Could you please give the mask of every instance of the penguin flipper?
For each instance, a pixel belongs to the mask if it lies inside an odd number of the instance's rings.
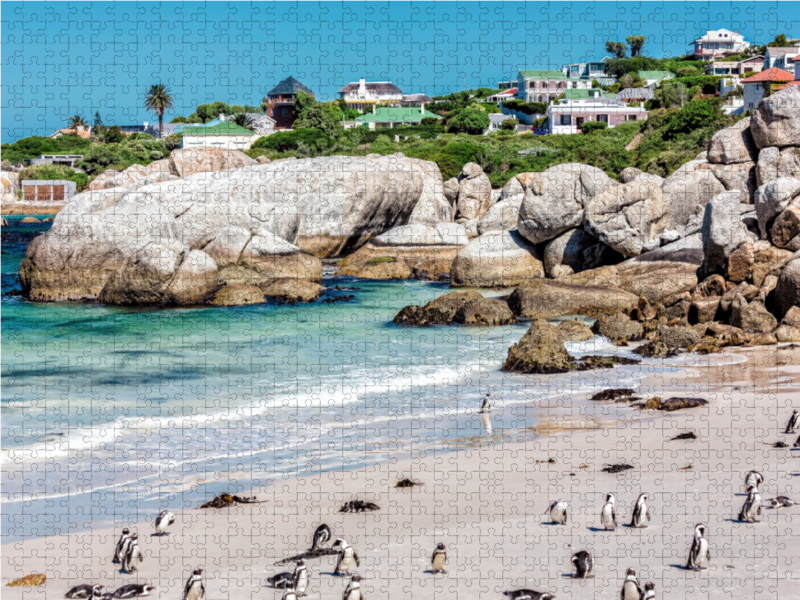
[[[360,561],[357,553],[354,549],[353,556],[357,567],[360,567]]]

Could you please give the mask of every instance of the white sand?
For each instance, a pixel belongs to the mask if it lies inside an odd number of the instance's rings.
[[[137,525],[146,559],[136,574],[121,574],[110,561],[117,534],[110,529],[3,545],[2,583],[33,572],[47,573],[47,583],[39,588],[2,588],[3,600],[60,598],[70,586],[89,582],[105,584],[109,590],[135,581],[157,585],[153,597],[180,600],[185,579],[196,566],[206,568],[207,599],[279,598],[281,593],[266,586],[265,577],[290,567],[273,567],[274,561],[306,550],[315,527],[325,521],[356,548],[362,561],[359,571],[370,600],[412,598],[502,599],[501,591],[525,587],[555,593],[558,598],[617,598],[627,568],[637,569],[641,583],[655,581],[657,598],[800,598],[800,507],[763,511],[763,522],[754,525],[733,522],[744,499],[742,482],[746,470],[759,469],[766,477],[761,496],[789,495],[800,502],[800,450],[774,449],[767,444],[782,440],[792,444],[797,437],[780,434],[793,406],[800,409],[800,349],[786,347],[738,351],[748,362],[731,367],[690,367],[679,378],[655,373],[642,382],[642,391],[661,396],[696,396],[710,399],[710,407],[667,414],[623,410],[627,420],[616,426],[581,431],[581,413],[563,425],[570,432],[544,436],[533,430],[525,443],[511,443],[501,434],[482,440],[465,440],[458,453],[431,446],[417,450],[414,459],[386,462],[360,470],[278,480],[261,497],[269,502],[232,509],[182,512],[166,538],[155,538],[151,521]],[[618,521],[627,524],[638,493],[649,492],[655,516],[647,529],[618,528],[615,533],[598,531],[600,510],[607,492],[616,493]],[[340,599],[347,579],[331,577],[335,558],[309,561],[310,599]],[[700,572],[683,570],[695,523],[706,522],[712,549],[711,570]],[[571,579],[570,553],[587,548],[595,554],[596,578],[583,581]],[[543,510],[555,498],[567,498],[572,506],[568,526],[549,525]],[[354,496],[375,501],[382,509],[370,514],[339,515],[336,508]],[[449,554],[448,575],[427,574],[431,552],[438,541],[446,544]],[[637,469],[616,475],[600,472],[604,462],[634,464]],[[420,488],[394,489],[395,482],[406,475],[424,482]],[[700,438],[693,441],[669,441],[676,435],[692,429]],[[609,409],[609,422],[617,416]]]

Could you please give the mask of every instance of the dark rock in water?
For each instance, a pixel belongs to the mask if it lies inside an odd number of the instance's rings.
[[[662,400],[660,397],[653,397],[648,399],[642,408],[646,410],[658,410],[661,408]]]
[[[353,299],[354,299],[355,295],[344,295],[346,296],[331,297],[323,299],[322,303],[348,302]]]
[[[505,301],[496,299],[482,298],[466,302],[458,311],[453,318],[453,322],[464,325],[475,326],[496,326],[516,323],[517,320]]]
[[[578,319],[572,319],[561,322],[558,327],[564,335],[565,341],[574,342],[578,342],[590,340],[594,335],[589,327],[584,324],[584,322]]]
[[[225,494],[220,494],[213,499],[213,500],[202,505],[198,508],[223,508],[238,504],[246,504],[259,503],[255,496],[253,497],[243,497],[235,495]]]
[[[336,285],[331,289],[339,291],[354,291],[359,290],[362,288],[351,286],[342,286]]]
[[[456,315],[460,309],[470,302],[484,299],[479,291],[460,291],[446,294],[430,302],[423,307],[414,305],[405,307],[393,319],[394,324],[421,326],[452,324]]]
[[[602,468],[602,472],[612,473],[616,473],[623,472],[627,470],[634,469],[634,467],[628,464],[620,463],[621,464],[607,465]]]
[[[13,289],[3,293],[2,295],[7,296],[22,296],[22,291],[19,289]]]
[[[328,548],[318,548],[314,550],[309,550],[303,553],[280,560],[273,564],[277,566],[288,564],[294,564],[301,559],[305,560],[319,558],[327,556],[337,555],[339,554],[339,550]]]
[[[408,488],[418,486],[422,484],[418,481],[407,478],[404,478],[397,482],[396,485],[397,488]]]
[[[625,388],[620,388],[616,389],[608,389],[597,393],[591,396],[590,400],[595,401],[604,401],[615,400],[619,398],[627,398],[633,396],[635,393],[633,389]]]
[[[688,327],[672,327],[662,331],[658,338],[646,344],[635,349],[634,352],[645,357],[656,358],[662,358],[676,355],[681,349],[685,349],[700,341],[700,337],[696,331]]]
[[[592,328],[593,332],[614,341],[619,340],[637,341],[643,337],[643,327],[640,323],[633,321],[624,313],[614,313],[616,314],[602,316],[597,319]]]
[[[693,433],[695,432],[686,432],[688,433],[683,433],[670,439],[675,440],[692,440],[697,439],[697,436]]]
[[[669,398],[661,403],[660,409],[663,411],[669,412],[682,409],[705,406],[709,403],[707,400],[699,398]]]
[[[574,366],[574,370],[585,370],[603,368],[612,368],[619,365],[634,365],[639,364],[638,360],[626,357],[616,356],[611,356],[589,355],[576,360]]]
[[[353,500],[345,503],[339,510],[340,513],[354,513],[380,510],[380,507],[374,503],[361,500]]]

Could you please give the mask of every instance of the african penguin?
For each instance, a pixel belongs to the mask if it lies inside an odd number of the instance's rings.
[[[519,589],[521,590],[509,591],[504,591],[503,594],[510,600],[552,600],[556,597],[549,593],[545,593],[527,589]]]
[[[576,553],[572,556],[572,562],[576,569],[576,577],[582,579],[590,577],[594,566],[594,560],[592,554],[587,551],[583,550]]]
[[[750,523],[756,523],[756,517],[761,515],[762,500],[757,488],[755,486],[751,486],[748,491],[749,495],[741,509],[737,519],[740,521],[744,521]]]
[[[164,510],[160,512],[155,521],[155,525],[156,535],[161,536],[165,534],[167,526],[174,524],[175,519],[175,515],[168,510]]]
[[[567,517],[568,501],[561,499],[559,499],[550,504],[548,508],[544,511],[544,515],[549,513],[552,523],[557,524],[567,524]]]
[[[65,598],[77,600],[89,599],[95,597],[100,597],[101,591],[104,587],[103,585],[82,584],[72,588],[65,594]]]
[[[795,502],[789,498],[785,496],[779,496],[765,501],[773,508],[790,507],[795,505]]]
[[[130,532],[128,528],[123,528],[122,532],[115,548],[114,557],[113,555],[112,563],[116,564],[120,563],[125,554],[127,548],[127,544],[130,538]]]
[[[652,581],[645,584],[645,591],[642,600],[655,600],[655,585]]]
[[[609,493],[606,498],[606,502],[601,511],[601,524],[604,530],[615,530],[617,525],[616,521],[615,506],[615,497],[613,494]]]
[[[354,560],[357,566],[360,567],[359,557],[353,547],[348,544],[343,538],[337,538],[331,548],[339,550],[339,556],[334,573],[336,575],[340,575],[348,572]]]
[[[484,398],[482,402],[482,407],[481,405],[480,413],[487,413],[491,411],[491,394],[487,393]]]
[[[113,592],[112,597],[116,599],[124,600],[140,596],[146,596],[150,595],[150,592],[155,589],[155,586],[148,584],[129,584],[119,588]]]
[[[138,534],[132,533],[128,543],[125,555],[122,560],[121,570],[130,573],[136,570],[136,566],[143,561],[143,556],[138,544]]]
[[[761,487],[764,481],[764,476],[759,472],[754,470],[747,473],[745,477],[744,487],[746,491],[752,486],[759,488]]]
[[[443,543],[439,543],[431,556],[431,560],[432,570],[434,574],[441,573],[446,573],[444,566],[447,560],[447,554]]]
[[[183,600],[204,600],[205,596],[205,590],[202,578],[203,569],[199,568],[194,570],[188,579],[185,585],[183,595]]]
[[[800,447],[800,435],[792,446],[796,448],[799,447]]]
[[[284,589],[288,588],[293,587],[294,577],[294,573],[286,571],[287,572],[282,572],[267,578],[268,583],[274,588],[279,589]]]
[[[297,600],[297,596],[293,588],[289,587],[286,587],[282,595],[282,600]]]
[[[342,596],[342,600],[365,600],[365,595],[360,586],[361,578],[360,574],[354,573],[352,576],[350,581]]]
[[[630,527],[637,528],[644,528],[648,526],[650,519],[646,502],[649,496],[646,493],[639,494],[639,496],[634,507]]]
[[[313,535],[312,545],[311,550],[313,552],[315,551],[324,544],[331,540],[332,535],[331,530],[329,526],[325,524],[321,524],[315,531]]]
[[[791,434],[789,433],[794,433],[797,426],[800,418],[798,414],[798,410],[795,409],[792,414],[786,426],[786,429],[784,433]]]
[[[710,550],[708,542],[705,537],[706,527],[703,523],[695,525],[694,537],[687,562],[686,569],[697,570],[709,568],[706,566],[710,560]]]
[[[293,575],[293,587],[298,597],[299,596],[305,596],[305,591],[308,584],[308,572],[304,560],[300,559],[297,562]]]
[[[634,569],[628,569],[626,575],[620,594],[620,600],[641,600],[642,596],[642,591],[640,586]]]

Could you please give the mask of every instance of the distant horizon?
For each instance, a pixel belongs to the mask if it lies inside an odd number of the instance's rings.
[[[2,76],[2,143],[34,135],[46,136],[65,126],[68,117],[78,114],[91,124],[97,111],[106,124],[135,125],[158,120],[141,105],[146,88],[161,81],[173,90],[176,109],[165,113],[165,123],[178,116],[188,117],[199,104],[216,101],[257,107],[265,94],[289,75],[311,88],[320,102],[335,99],[340,88],[363,77],[369,81],[392,81],[406,94],[424,93],[432,97],[460,90],[496,86],[499,81],[514,80],[519,69],[560,69],[563,64],[602,59],[607,40],[622,41],[629,35],[648,35],[643,54],[656,58],[684,56],[692,41],[707,30],[728,29],[742,34],[752,44],[769,42],[779,33],[800,38],[800,23],[780,19],[800,12],[800,2],[731,2],[688,2],[594,2],[368,3],[360,2],[240,3],[72,2],[68,3],[0,2],[3,51]]]

